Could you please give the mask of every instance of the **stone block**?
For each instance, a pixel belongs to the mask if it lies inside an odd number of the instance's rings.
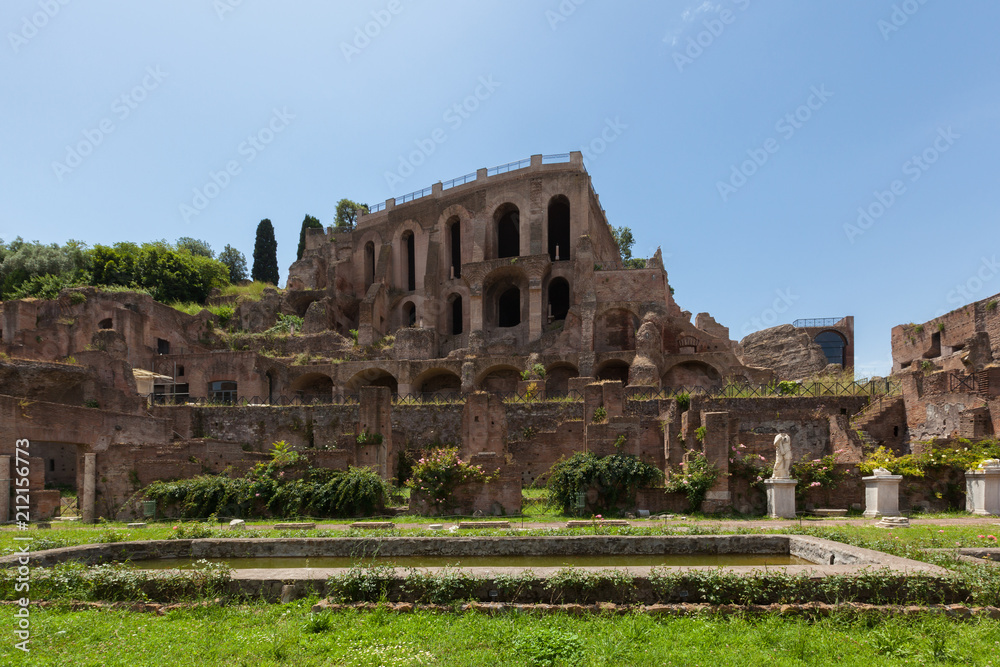
[[[772,518],[789,518],[794,519],[796,515],[795,496],[795,487],[798,481],[793,479],[772,479],[764,480],[766,492],[768,511],[768,516]]]

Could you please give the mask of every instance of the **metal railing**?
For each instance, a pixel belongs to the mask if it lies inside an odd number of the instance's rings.
[[[487,176],[493,176],[518,170],[529,167],[531,163],[530,158],[510,162],[487,169]]]
[[[408,193],[396,199],[396,205],[402,204],[422,198],[431,194],[432,192],[432,187],[427,187],[420,190]]]
[[[812,318],[810,319],[800,319],[793,321],[792,326],[797,327],[817,327],[834,326],[844,318]]]
[[[477,180],[477,172],[473,172],[447,181],[442,182],[442,190],[446,190]]]
[[[879,381],[851,382],[811,382],[799,383],[787,382],[758,385],[731,383],[706,387],[701,385],[656,388],[624,386],[624,396],[630,400],[662,400],[676,398],[683,394],[713,398],[831,397],[838,396],[865,396],[874,397],[900,395],[901,383],[887,378]],[[170,395],[152,394],[145,397],[157,405],[190,405],[211,407],[341,405],[358,405],[360,400],[357,392],[334,396],[300,395],[265,397],[242,397],[229,401],[200,397],[169,401]],[[579,402],[585,398],[578,390],[561,391],[547,388],[544,392],[538,391],[489,391],[506,403],[561,402]],[[392,393],[393,405],[422,405],[465,404],[468,394],[456,393],[420,392],[405,394]]]
[[[978,375],[973,374],[965,374],[958,372],[951,372],[948,377],[949,388],[949,392],[958,392],[979,393],[979,387]]]
[[[531,165],[531,159],[528,158],[487,168],[487,176],[494,176],[526,168]],[[442,182],[442,190],[446,190],[478,180],[476,171],[468,174]],[[400,205],[432,194],[433,185],[395,198],[395,204]],[[550,164],[569,163],[571,159],[571,153],[542,155],[542,164]],[[382,202],[369,206],[368,215],[386,210],[386,203]]]

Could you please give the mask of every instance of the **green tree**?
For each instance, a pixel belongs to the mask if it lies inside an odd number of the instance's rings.
[[[191,254],[210,258],[214,258],[215,254],[210,245],[205,241],[188,237],[182,237],[177,239],[175,246],[179,250],[188,250]]]
[[[612,234],[615,241],[618,246],[622,262],[624,268],[629,269],[640,269],[646,267],[646,259],[632,257],[632,248],[635,242],[631,229],[625,225],[618,227],[612,227]]]
[[[255,244],[253,254],[253,263],[251,273],[251,278],[256,281],[265,282],[274,285],[278,285],[279,273],[277,261],[277,244],[272,223],[269,219],[263,219],[257,227]]]
[[[247,264],[244,254],[227,244],[224,249],[218,256],[218,260],[227,266],[229,270],[229,279],[231,283],[236,283],[247,279]]]
[[[85,245],[78,241],[69,241],[64,247],[54,243],[25,242],[20,236],[8,245],[0,241],[0,299],[33,296],[52,299],[60,289],[89,281],[90,257]]]
[[[322,225],[318,219],[308,214],[306,214],[301,227],[297,253],[297,261],[302,258],[305,248],[305,238],[307,229],[316,228],[322,229]]]
[[[338,231],[348,231],[353,229],[356,223],[358,215],[358,211],[362,211],[367,214],[370,208],[365,204],[358,203],[345,198],[339,201],[336,208],[335,219],[335,226]]]

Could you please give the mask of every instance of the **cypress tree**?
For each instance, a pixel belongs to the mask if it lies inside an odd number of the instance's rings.
[[[277,260],[277,244],[272,223],[269,219],[262,219],[257,228],[253,256],[253,264],[251,274],[252,280],[264,282],[274,285],[278,285],[279,275]]]
[[[322,229],[322,225],[318,219],[312,216],[307,214],[304,219],[301,227],[298,247],[297,252],[297,261],[302,258],[305,248],[305,242],[306,230],[312,228],[317,228]]]

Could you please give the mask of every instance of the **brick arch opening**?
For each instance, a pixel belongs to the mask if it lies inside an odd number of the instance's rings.
[[[494,216],[496,233],[496,258],[516,257],[520,256],[520,224],[518,208],[512,204],[505,204],[498,208]]]
[[[547,228],[548,238],[548,251],[552,261],[564,261],[570,259],[570,204],[568,198],[563,195],[557,195],[551,199],[548,208],[548,224]]]
[[[579,377],[579,371],[577,367],[568,363],[556,363],[546,369],[546,383],[545,390],[547,396],[562,396],[568,393],[570,379]]]
[[[452,396],[461,393],[461,378],[455,373],[446,369],[437,368],[424,372],[414,381],[413,385],[418,393],[427,395],[444,396]]]
[[[570,296],[570,284],[565,278],[559,277],[554,279],[549,283],[548,290],[548,314],[552,321],[565,320],[571,303]]]
[[[395,376],[383,369],[377,368],[368,368],[356,374],[344,385],[350,394],[358,394],[362,386],[375,386],[388,387],[393,394],[398,393],[398,382]]]
[[[628,380],[630,367],[629,363],[622,360],[613,359],[606,361],[599,366],[596,376],[599,381],[620,381],[624,387],[628,384]]]
[[[308,373],[301,376],[291,383],[290,389],[299,397],[307,402],[325,401],[330,402],[333,391],[333,379],[327,375],[320,373]]]
[[[721,386],[722,382],[722,376],[717,369],[707,363],[699,361],[687,361],[675,365],[666,371],[661,378],[662,387],[671,389],[692,388],[708,389]]]
[[[481,373],[477,382],[477,386],[480,390],[496,393],[514,393],[517,389],[517,385],[520,380],[520,372],[517,368],[507,365],[500,365],[492,367]]]

